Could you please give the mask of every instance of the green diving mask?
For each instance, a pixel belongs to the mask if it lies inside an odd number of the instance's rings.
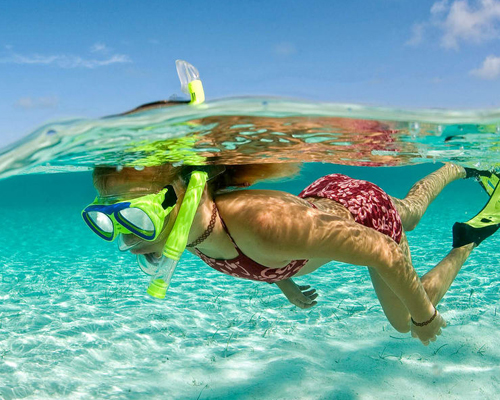
[[[91,230],[104,240],[111,242],[120,234],[132,234],[146,241],[152,241],[158,238],[170,213],[177,202],[177,197],[172,186],[168,185],[157,194],[152,194],[125,201],[119,201],[112,204],[105,204],[98,198],[82,211],[82,217]],[[167,239],[161,256],[157,257],[153,254],[138,254],[137,259],[141,270],[152,277],[147,293],[152,296],[160,299],[164,298],[175,268],[186,247],[189,233],[207,181],[208,175],[205,171],[193,171],[173,227]]]
[[[119,233],[135,235],[141,239],[148,241],[154,241],[159,235],[163,228],[164,224],[177,201],[177,197],[172,186],[168,185],[158,193],[144,196],[135,199],[107,204],[97,197],[93,203],[86,207],[82,212],[82,216],[85,222],[93,232],[106,241],[113,241]]]

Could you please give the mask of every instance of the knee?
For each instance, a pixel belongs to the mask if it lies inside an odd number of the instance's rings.
[[[404,230],[407,232],[411,231],[415,229],[419,223],[422,217],[422,213],[414,213],[411,217],[407,218],[404,220],[402,220]]]
[[[410,330],[410,325],[409,320],[391,321],[390,319],[389,321],[392,327],[400,333],[408,333]]]
[[[403,223],[403,227],[406,232],[408,232],[414,230],[418,224],[419,220],[414,219],[410,221],[406,221]]]

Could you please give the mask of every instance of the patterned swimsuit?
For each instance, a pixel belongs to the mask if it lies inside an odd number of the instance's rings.
[[[356,222],[376,230],[390,237],[399,244],[402,234],[402,225],[401,220],[389,196],[380,188],[376,185],[366,181],[358,180],[339,174],[331,174],[316,180],[299,194],[299,198],[315,197],[328,198],[341,204],[349,210]],[[278,269],[266,267],[254,261],[241,252],[231,236],[224,222],[220,219],[225,231],[233,243],[238,253],[237,257],[229,260],[215,259],[205,255],[195,248],[196,254],[209,266],[223,273],[236,277],[258,281],[272,283],[293,277],[309,260],[294,260],[285,266]]]
[[[220,219],[223,227],[226,233],[234,245],[238,253],[236,258],[228,260],[224,260],[211,258],[205,255],[195,248],[196,254],[207,264],[211,267],[223,273],[236,277],[258,281],[273,283],[292,277],[306,264],[308,260],[294,260],[285,266],[278,269],[266,267],[254,261],[245,255],[238,247],[231,236],[224,222]]]
[[[302,191],[298,197],[302,198],[313,197],[327,198],[335,201],[341,204],[348,209],[353,216],[355,221],[363,225],[374,229],[390,237],[399,244],[402,234],[402,223],[399,215],[391,199],[381,188],[374,184],[363,180],[357,180],[341,174],[331,174],[318,179]]]

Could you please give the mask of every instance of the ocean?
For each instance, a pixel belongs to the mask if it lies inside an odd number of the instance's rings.
[[[409,334],[400,334],[389,325],[373,290],[367,268],[332,262],[311,274],[295,279],[298,284],[310,285],[319,292],[318,305],[306,311],[291,305],[274,285],[238,279],[217,272],[185,251],[164,301],[146,295],[149,278],[139,270],[135,257],[100,239],[86,227],[79,213],[95,196],[90,169],[95,165],[152,165],[163,162],[181,163],[191,160],[196,163],[305,162],[300,175],[280,182],[260,183],[254,187],[281,190],[296,194],[318,177],[335,172],[376,183],[392,196],[403,197],[415,182],[448,161],[485,169],[494,168],[499,164],[497,117],[494,113],[429,111],[415,112],[296,102],[274,99],[237,99],[208,103],[206,108],[153,109],[137,114],[97,120],[56,121],[43,126],[27,138],[0,151],[0,218],[3,228],[0,233],[0,399],[331,399],[496,398],[500,387],[500,287],[498,233],[475,248],[438,308],[448,325],[436,342],[426,348]],[[417,228],[408,235],[414,265],[420,276],[437,264],[451,250],[453,222],[467,220],[479,212],[488,198],[477,181],[463,180],[451,183],[431,205]]]

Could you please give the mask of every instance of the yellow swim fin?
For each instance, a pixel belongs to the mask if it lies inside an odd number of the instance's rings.
[[[479,177],[480,182],[483,187],[490,196],[489,200],[480,212],[470,220],[464,223],[455,223],[453,227],[453,247],[459,247],[474,242],[477,246],[485,239],[495,233],[500,227],[500,178],[496,175],[492,173],[490,177],[483,176]]]
[[[500,179],[497,174],[492,173],[489,177],[484,175],[479,177],[479,181],[481,185],[488,194],[490,197],[497,186],[500,180]]]
[[[466,179],[473,178],[477,180],[480,184],[482,188],[486,191],[489,196],[491,196],[495,188],[500,180],[500,177],[496,173],[486,170],[480,170],[472,168],[464,167],[466,174]]]

